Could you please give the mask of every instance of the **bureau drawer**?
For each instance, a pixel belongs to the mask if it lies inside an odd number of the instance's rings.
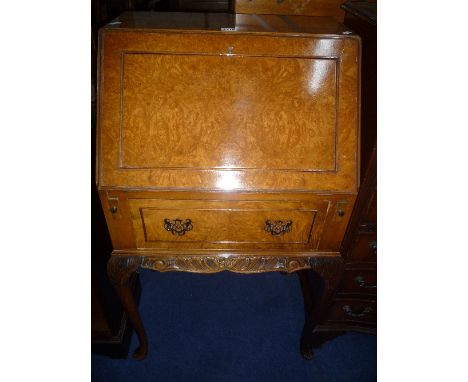
[[[377,275],[375,270],[356,270],[345,270],[342,281],[340,293],[357,293],[372,294],[376,294],[377,290]]]
[[[328,321],[333,322],[351,322],[362,323],[375,324],[377,319],[377,305],[375,300],[355,299],[337,299],[332,304]]]
[[[282,248],[286,246],[290,248],[317,248],[329,204],[329,201],[314,202],[244,201],[182,200],[147,199],[129,199],[129,203],[137,247],[142,248],[161,248],[178,246],[184,248],[189,248],[194,245],[205,248],[214,247]]]

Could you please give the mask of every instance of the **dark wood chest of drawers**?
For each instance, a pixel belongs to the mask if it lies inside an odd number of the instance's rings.
[[[346,11],[345,24],[362,37],[361,119],[361,185],[356,202],[341,249],[345,262],[344,272],[340,284],[322,325],[314,330],[356,330],[372,333],[376,333],[377,315],[377,148],[376,144],[377,122],[376,114],[377,86],[377,33],[376,3],[365,1],[348,1],[342,7]]]
[[[376,205],[377,201],[376,166],[376,150],[372,151],[367,170],[364,174],[364,178],[341,250],[345,260],[345,269],[339,286],[325,321],[325,325],[316,328],[316,330],[333,329],[357,330],[375,334],[377,319],[377,226]]]

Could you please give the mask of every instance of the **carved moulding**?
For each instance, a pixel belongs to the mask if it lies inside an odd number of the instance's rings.
[[[292,258],[268,256],[234,256],[230,255],[224,256],[201,256],[192,255],[188,256],[179,256],[170,258],[164,257],[155,257],[145,258],[140,266],[162,272],[169,271],[180,271],[202,273],[214,273],[224,271],[228,271],[240,273],[256,273],[276,271],[293,272],[298,270],[310,268],[309,258],[305,257],[292,257]]]
[[[319,274],[325,282],[325,288],[332,290],[337,286],[344,268],[344,260],[338,252],[321,252],[284,255],[245,254],[173,254],[143,254],[137,251],[114,251],[108,264],[108,273],[114,283],[119,284],[128,279],[129,275],[140,267],[162,272],[176,271],[198,273],[215,273],[225,271],[240,273],[285,272],[289,273],[309,269]]]
[[[215,273],[225,271],[240,273],[256,273],[280,271],[289,273],[305,269],[312,269],[320,273],[336,273],[337,269],[341,268],[343,260],[339,253],[333,254],[328,253],[326,254],[296,255],[280,256],[276,255],[216,254],[208,254],[204,255],[194,254],[168,255],[155,255],[133,256],[138,262],[141,267],[161,272],[174,271],[179,271],[197,273]],[[128,252],[126,256],[131,256]],[[324,274],[323,276],[333,276]]]

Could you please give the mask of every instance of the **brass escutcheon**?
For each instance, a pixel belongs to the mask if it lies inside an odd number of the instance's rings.
[[[279,220],[275,221],[267,220],[265,223],[265,231],[270,233],[274,236],[277,236],[282,235],[291,231],[293,222],[290,220],[285,221]]]
[[[192,230],[193,228],[192,222],[190,219],[186,219],[185,222],[182,222],[182,219],[178,219],[171,220],[165,217],[164,222],[164,228],[168,231],[177,236],[181,236],[185,235],[185,233]]]

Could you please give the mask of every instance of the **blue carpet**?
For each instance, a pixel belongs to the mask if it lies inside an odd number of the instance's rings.
[[[245,382],[280,381],[353,381],[363,382],[376,380],[376,336],[350,332],[325,343],[321,349],[316,350],[314,360],[304,361],[299,352],[299,340],[304,319],[302,296],[297,275],[283,275],[276,273],[267,273],[256,275],[242,275],[225,272],[211,275],[204,275],[172,272],[162,273],[143,270],[140,276],[142,288],[140,311],[149,339],[149,354],[144,361],[114,360],[102,355],[92,355],[92,380],[96,382],[147,381]],[[131,353],[137,347],[137,337],[133,334],[131,345]]]

